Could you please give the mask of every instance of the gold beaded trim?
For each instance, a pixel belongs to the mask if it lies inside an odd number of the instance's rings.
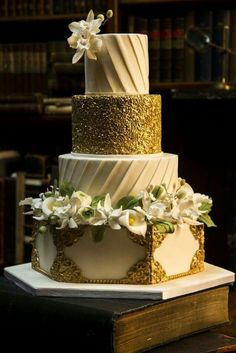
[[[70,259],[66,257],[64,251],[66,247],[71,246],[78,241],[83,235],[87,226],[84,226],[78,229],[67,229],[57,230],[54,228],[51,229],[53,235],[54,243],[57,249],[57,254],[49,273],[41,269],[40,266],[39,256],[34,244],[34,248],[32,254],[32,267],[36,270],[46,275],[52,279],[61,282],[88,283],[99,283],[122,284],[155,284],[184,276],[190,275],[204,270],[204,228],[201,224],[200,226],[190,226],[190,229],[193,235],[199,242],[199,248],[194,255],[191,263],[189,271],[175,275],[167,276],[160,263],[154,259],[154,253],[157,248],[160,247],[167,234],[158,232],[154,226],[149,226],[145,237],[130,233],[127,234],[132,240],[142,246],[146,249],[146,255],[144,259],[139,261],[130,268],[127,273],[127,277],[118,280],[108,279],[90,279],[83,276],[81,269]],[[37,236],[35,232],[34,237]]]

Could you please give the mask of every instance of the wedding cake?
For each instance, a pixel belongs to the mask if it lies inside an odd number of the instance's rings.
[[[32,267],[57,281],[72,282],[145,284],[157,283],[204,270],[204,223],[209,226],[214,225],[209,216],[213,201],[207,196],[192,192],[192,188],[182,179],[178,178],[178,156],[163,152],[161,148],[161,95],[149,95],[148,64],[148,37],[142,34],[97,34],[104,18],[101,14],[95,19],[91,10],[86,21],[72,22],[69,27],[73,34],[68,40],[70,46],[76,50],[73,60],[75,64],[85,53],[85,95],[72,96],[72,141],[73,149],[71,153],[59,156],[59,187],[53,187],[36,199],[25,199],[21,204],[29,204],[35,221],[35,227],[32,258]]]

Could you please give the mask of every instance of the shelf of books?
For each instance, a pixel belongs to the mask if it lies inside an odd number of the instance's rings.
[[[84,70],[82,61],[76,65],[72,64],[73,51],[69,46],[66,39],[71,35],[68,26],[71,22],[86,18],[90,9],[94,9],[95,16],[101,13],[105,13],[109,8],[114,9],[116,0],[109,0],[108,2],[103,0],[79,1],[60,1],[50,0],[30,1],[4,0],[0,2],[0,30],[6,34],[0,41],[0,95],[5,96],[11,95],[16,96],[41,94],[47,97],[69,97],[74,94],[84,92]],[[114,32],[114,28],[116,21],[115,17],[102,29],[105,31]],[[11,107],[0,106],[0,111],[5,111]],[[13,35],[11,29],[13,24],[15,29]]]
[[[225,82],[236,83],[236,9],[232,7],[232,2],[223,3],[217,2],[218,6],[212,5],[212,2],[207,2],[206,6],[201,6],[202,1],[152,1],[148,2],[140,1],[124,0],[120,2],[120,10],[122,14],[121,26],[124,31],[148,34],[149,42],[149,54],[150,80],[152,86],[161,86],[166,83],[173,87],[178,83],[180,88],[184,88],[185,83],[191,83],[192,85],[200,83],[220,83]],[[190,31],[192,31],[190,39]]]

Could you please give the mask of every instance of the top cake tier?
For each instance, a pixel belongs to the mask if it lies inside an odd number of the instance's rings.
[[[149,94],[149,81],[148,77],[149,73],[148,54],[148,39],[146,35],[140,34],[103,34],[96,36],[102,40],[102,44],[101,48],[96,54],[97,60],[89,59],[85,54],[85,94]]]

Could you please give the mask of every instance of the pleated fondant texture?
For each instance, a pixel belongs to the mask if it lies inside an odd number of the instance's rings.
[[[158,155],[133,157],[134,158],[124,157],[90,156],[75,154],[67,154],[59,156],[59,166],[60,184],[66,181],[71,183],[75,188],[93,196],[109,193],[114,204],[121,198],[127,195],[136,195],[147,188],[151,184],[158,184],[165,183],[169,192],[172,192],[175,188],[178,176],[178,156],[176,155],[163,153]]]
[[[148,39],[146,35],[138,34],[104,34],[98,36],[102,41],[102,45],[101,50],[96,53],[97,57],[97,60],[92,60],[85,56],[85,94],[120,94],[124,93],[129,94],[149,94],[149,81],[148,77],[149,73],[148,52]]]

